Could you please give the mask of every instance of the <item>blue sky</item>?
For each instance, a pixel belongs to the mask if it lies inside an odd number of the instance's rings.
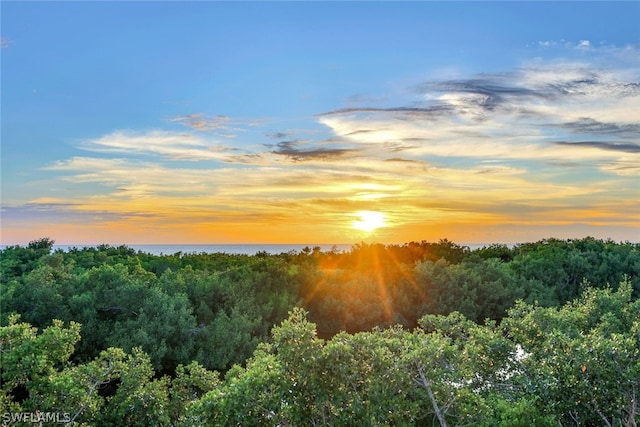
[[[371,240],[387,242],[447,238],[461,242],[514,242],[549,237],[593,237],[638,240],[639,212],[640,48],[639,2],[8,2],[2,2],[2,244],[24,243],[46,235],[61,243],[338,243]],[[376,227],[354,227],[373,212],[378,221]]]

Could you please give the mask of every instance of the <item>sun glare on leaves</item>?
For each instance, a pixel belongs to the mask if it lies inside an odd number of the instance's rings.
[[[359,211],[354,214],[358,218],[353,221],[352,228],[363,231],[369,233],[374,231],[379,228],[386,226],[385,217],[383,213],[372,211]]]

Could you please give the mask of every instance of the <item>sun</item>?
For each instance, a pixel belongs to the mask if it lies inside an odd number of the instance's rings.
[[[367,232],[368,233],[386,225],[385,219],[385,215],[381,212],[369,211],[358,211],[353,214],[359,219],[354,220],[352,226],[355,229]]]

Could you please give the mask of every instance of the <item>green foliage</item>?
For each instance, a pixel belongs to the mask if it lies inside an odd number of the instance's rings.
[[[480,323],[487,319],[501,319],[517,299],[522,297],[524,293],[517,279],[508,266],[495,259],[482,260],[472,258],[456,265],[449,265],[442,260],[435,263],[428,261],[422,262],[416,266],[417,282],[424,294],[424,313],[445,314],[455,311],[461,312],[468,318]]]
[[[173,377],[159,377],[149,356],[137,346],[129,352],[110,347],[88,362],[71,363],[70,358],[80,338],[80,325],[73,323],[66,329],[58,319],[40,333],[14,315],[7,326],[0,328],[0,350],[2,354],[1,409],[8,412],[65,412],[73,422],[88,425],[313,425],[340,426],[363,425],[477,425],[481,426],[556,425],[634,425],[638,420],[637,393],[640,374],[640,302],[632,298],[631,282],[625,280],[616,290],[587,288],[582,297],[558,309],[518,303],[500,323],[477,324],[457,311],[446,315],[427,315],[419,320],[420,327],[410,331],[399,326],[354,334],[340,333],[328,340],[318,338],[315,325],[307,320],[308,313],[298,307],[272,332],[270,343],[260,343],[244,367],[235,364],[222,379],[196,362],[177,366]],[[15,395],[18,388],[23,388],[23,397]]]
[[[521,362],[528,375],[528,387],[532,394],[541,397],[536,403],[542,412],[553,414],[560,422],[593,425],[600,424],[609,425],[628,424],[638,416],[637,405],[640,368],[640,300],[631,301],[631,285],[629,281],[621,282],[619,291],[588,289],[581,299],[559,308],[541,308],[520,304],[511,311],[510,317],[502,323],[507,334],[520,344],[527,355]]]
[[[260,319],[253,318],[234,309],[230,316],[223,310],[219,311],[213,321],[199,330],[199,336],[201,341],[208,344],[200,349],[196,357],[199,362],[218,369],[224,369],[239,361],[246,360],[252,353],[260,340],[253,334],[260,324]]]
[[[8,324],[8,314],[19,313],[24,320],[38,327],[46,327],[54,318],[82,323],[83,338],[73,357],[74,361],[89,361],[110,346],[123,348],[126,352],[140,346],[150,357],[155,370],[172,373],[178,364],[186,364],[195,359],[201,361],[206,367],[224,370],[247,359],[260,341],[268,340],[270,328],[285,318],[288,312],[299,300],[300,279],[297,266],[289,264],[291,257],[262,255],[254,257],[219,254],[179,254],[160,256],[137,253],[125,246],[113,247],[107,245],[50,253],[52,241],[41,239],[24,248],[12,247],[1,250],[2,282],[0,286],[0,324]]]
[[[493,414],[482,421],[473,424],[483,427],[528,427],[532,426],[541,427],[554,427],[559,425],[553,416],[548,414],[546,416],[539,408],[538,399],[525,397],[519,400],[506,399],[497,394],[489,396],[487,402],[493,413]]]
[[[0,285],[4,285],[8,283],[13,279],[18,278],[24,274],[27,273],[35,268],[40,258],[50,253],[53,247],[54,241],[48,238],[42,238],[42,239],[31,241],[26,247],[14,246],[7,247],[1,251],[0,260]]]
[[[132,426],[166,425],[170,424],[170,416],[168,390],[169,379],[165,377],[160,379],[152,379],[154,372],[149,357],[139,348],[134,348],[131,354],[127,355],[120,364],[117,390],[114,395],[106,398],[107,406],[105,411],[96,418],[96,424],[107,426],[119,426],[123,425]]]
[[[170,418],[174,421],[176,425],[187,425],[194,420],[189,418],[194,411],[193,406],[207,393],[216,389],[219,385],[219,379],[218,372],[208,370],[195,361],[186,366],[179,365],[176,370],[175,376],[171,381],[169,390],[170,404]]]
[[[534,243],[522,244],[513,249],[517,254],[510,265],[519,276],[539,282],[546,288],[553,290],[556,300],[552,305],[563,304],[578,297],[582,290],[581,285],[584,281],[601,286],[616,286],[627,277],[631,282],[635,298],[640,297],[640,245],[628,243],[618,244],[610,240],[604,241],[589,237],[579,240],[571,240],[547,239]]]
[[[9,319],[9,325],[0,329],[0,351],[2,355],[2,374],[3,390],[10,391],[20,386],[27,387],[52,374],[60,364],[67,362],[74,350],[74,346],[80,339],[80,325],[72,322],[69,329],[64,329],[62,321],[54,320],[52,325],[43,330],[41,334],[37,336],[37,329],[27,323],[19,322],[19,315],[11,315]]]
[[[99,393],[101,389],[113,382],[121,375],[124,368],[125,353],[121,349],[109,348],[101,353],[96,359],[87,363],[69,366],[53,373],[36,384],[29,388],[29,399],[24,408],[25,410],[64,413],[69,414],[69,420],[80,423],[94,423],[98,419],[102,418],[106,410],[106,401]]]
[[[395,329],[376,334],[338,335],[327,343],[316,336],[315,325],[307,321],[305,312],[298,309],[292,312],[290,317],[273,331],[273,344],[260,346],[245,368],[237,367],[229,371],[224,382],[218,389],[207,394],[194,408],[195,419],[202,424],[217,425],[334,425],[405,425],[418,407],[415,401],[403,399],[413,388],[409,376],[394,368],[403,348],[402,338],[407,332]]]
[[[423,330],[415,332],[416,345],[411,358],[419,375],[418,384],[428,392],[435,414],[455,425],[493,422],[495,415],[494,400],[517,400],[517,387],[514,383],[514,355],[516,351],[515,345],[504,337],[492,323],[481,326],[464,317],[461,313],[455,312],[445,316],[428,315],[419,320]]]
[[[213,389],[218,381],[216,373],[208,371],[194,361],[186,367],[179,365],[173,380],[167,377],[157,378],[149,357],[139,348],[135,348],[129,354],[118,348],[110,348],[101,352],[95,359],[82,364],[70,364],[69,359],[80,337],[78,324],[73,323],[66,329],[58,319],[40,333],[28,323],[20,322],[18,316],[11,316],[9,326],[0,327],[0,349],[2,356],[2,386],[0,390],[0,410],[4,413],[11,414],[44,412],[66,414],[66,420],[75,425],[133,426],[170,425],[185,422],[187,418],[187,409],[206,392]],[[22,389],[22,396],[16,396],[16,389]]]
[[[152,279],[150,284],[148,274],[131,273],[123,264],[111,266],[106,264],[91,269],[82,277],[80,287],[84,292],[71,298],[69,305],[74,318],[83,324],[83,339],[79,348],[79,358],[86,360],[93,358],[105,343],[130,351],[135,347],[141,347],[151,358],[155,369],[172,370],[180,363],[187,363],[193,355],[193,334],[196,324],[191,312],[191,305],[184,294],[168,295],[157,287],[150,285],[157,279]]]
[[[447,316],[427,315],[420,320],[421,328],[410,332],[398,327],[355,334],[341,333],[326,341],[317,337],[314,324],[307,322],[305,311],[295,310],[283,324],[273,330],[273,343],[260,346],[245,368],[235,367],[220,384],[192,407],[194,419],[199,422],[222,425],[421,425],[439,422],[443,425],[536,425],[545,426],[574,423],[589,425],[630,425],[638,418],[637,403],[639,344],[639,303],[631,301],[631,286],[626,281],[617,293],[609,290],[588,290],[584,298],[557,310],[520,303],[499,326],[492,322],[480,325],[455,312]]]
[[[495,245],[473,251],[446,240],[399,245],[359,244],[347,252],[311,250],[277,255],[182,254],[155,256],[123,247],[103,246],[52,252],[53,240],[44,239],[0,250],[0,350],[2,354],[0,408],[3,412],[44,411],[67,413],[74,423],[85,425],[464,425],[634,425],[638,420],[640,252],[637,244],[586,239],[565,241],[552,239],[510,247]]]

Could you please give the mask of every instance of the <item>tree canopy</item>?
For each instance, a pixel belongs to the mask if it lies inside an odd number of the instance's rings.
[[[194,254],[150,255],[123,246],[54,250],[50,238],[2,249],[0,260],[0,342],[1,362],[0,414],[58,413],[74,425],[475,425],[484,426],[551,425],[637,425],[640,366],[640,245],[587,238],[578,240],[551,239],[509,247],[497,245],[471,250],[448,241],[396,245],[358,244],[346,252],[309,250],[271,255]],[[19,418],[5,424],[22,425]]]

